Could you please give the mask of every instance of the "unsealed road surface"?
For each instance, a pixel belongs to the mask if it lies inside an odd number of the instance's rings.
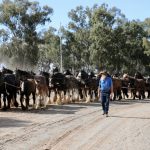
[[[102,116],[102,111],[100,103],[92,103],[88,104],[82,103],[65,105],[61,106],[54,105],[50,105],[44,110],[35,110],[23,111],[19,108],[14,108],[6,112],[0,111],[0,150],[150,150],[150,100],[125,100],[119,101],[111,102],[110,107],[109,117]]]

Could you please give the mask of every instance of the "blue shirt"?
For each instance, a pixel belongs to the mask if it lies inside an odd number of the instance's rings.
[[[100,79],[99,86],[102,92],[103,91],[109,92],[111,88],[113,83],[112,84],[112,79],[109,77],[104,78],[106,79]]]

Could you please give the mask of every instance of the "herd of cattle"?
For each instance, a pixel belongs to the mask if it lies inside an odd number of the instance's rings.
[[[27,110],[29,107],[29,102],[31,98],[33,101],[33,108],[45,107],[49,102],[54,103],[60,104],[79,101],[83,101],[90,102],[99,100],[98,90],[100,75],[96,75],[92,72],[89,74],[82,70],[75,75],[71,74],[68,70],[62,74],[58,70],[54,70],[52,75],[46,72],[42,72],[38,75],[32,72],[25,71],[17,69],[13,71],[9,69],[3,68],[0,73],[0,107],[4,110],[10,109],[12,103],[15,107],[19,106],[18,100],[19,98],[22,110]],[[120,99],[129,97],[128,94],[130,92],[133,99],[137,98],[141,99],[145,99],[145,94],[147,91],[147,97],[150,97],[150,78],[144,78],[140,73],[136,73],[134,77],[129,76],[128,74],[124,74],[122,77],[112,76],[113,83],[113,87],[114,95],[113,100]],[[53,97],[53,100],[50,99]],[[2,98],[3,102],[1,102]]]

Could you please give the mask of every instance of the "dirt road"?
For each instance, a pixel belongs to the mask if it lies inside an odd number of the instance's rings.
[[[25,112],[21,111],[20,108],[5,112],[0,111],[0,150],[136,150],[146,150],[150,149],[150,100],[125,100],[127,101],[116,102],[112,102],[110,106],[110,112],[109,117],[103,116],[101,108],[100,103],[83,104],[73,104],[65,105],[61,106],[51,105],[45,110],[32,110]]]

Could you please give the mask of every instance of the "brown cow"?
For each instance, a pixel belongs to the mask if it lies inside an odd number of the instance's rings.
[[[49,95],[49,88],[46,82],[46,80],[45,76],[39,75],[35,75],[34,78],[36,81],[37,86],[36,87],[36,91],[38,99],[39,104],[36,105],[36,109],[38,107],[42,107],[40,106],[45,107],[46,107],[47,96]]]
[[[119,100],[123,99],[122,98],[121,93],[122,83],[121,79],[117,78],[118,77],[114,77],[112,78],[113,84],[113,89],[114,95],[113,100],[116,100],[116,96],[118,99]]]
[[[36,87],[36,83],[34,79],[26,79],[28,80],[21,81],[21,88],[20,95],[20,99],[22,110],[27,110],[29,106],[29,101],[30,99],[29,98],[32,93],[33,99],[33,107],[35,105],[35,101]],[[25,102],[26,106],[25,107],[23,103],[24,101],[24,95],[25,97]]]
[[[145,98],[145,94],[146,84],[144,80],[145,79],[137,79],[128,75],[125,75],[127,76],[123,76],[128,80],[129,85],[129,89],[130,87],[132,94],[133,92],[133,98],[134,100],[137,96],[139,99],[143,98],[144,99]],[[138,92],[138,96],[136,95]]]

